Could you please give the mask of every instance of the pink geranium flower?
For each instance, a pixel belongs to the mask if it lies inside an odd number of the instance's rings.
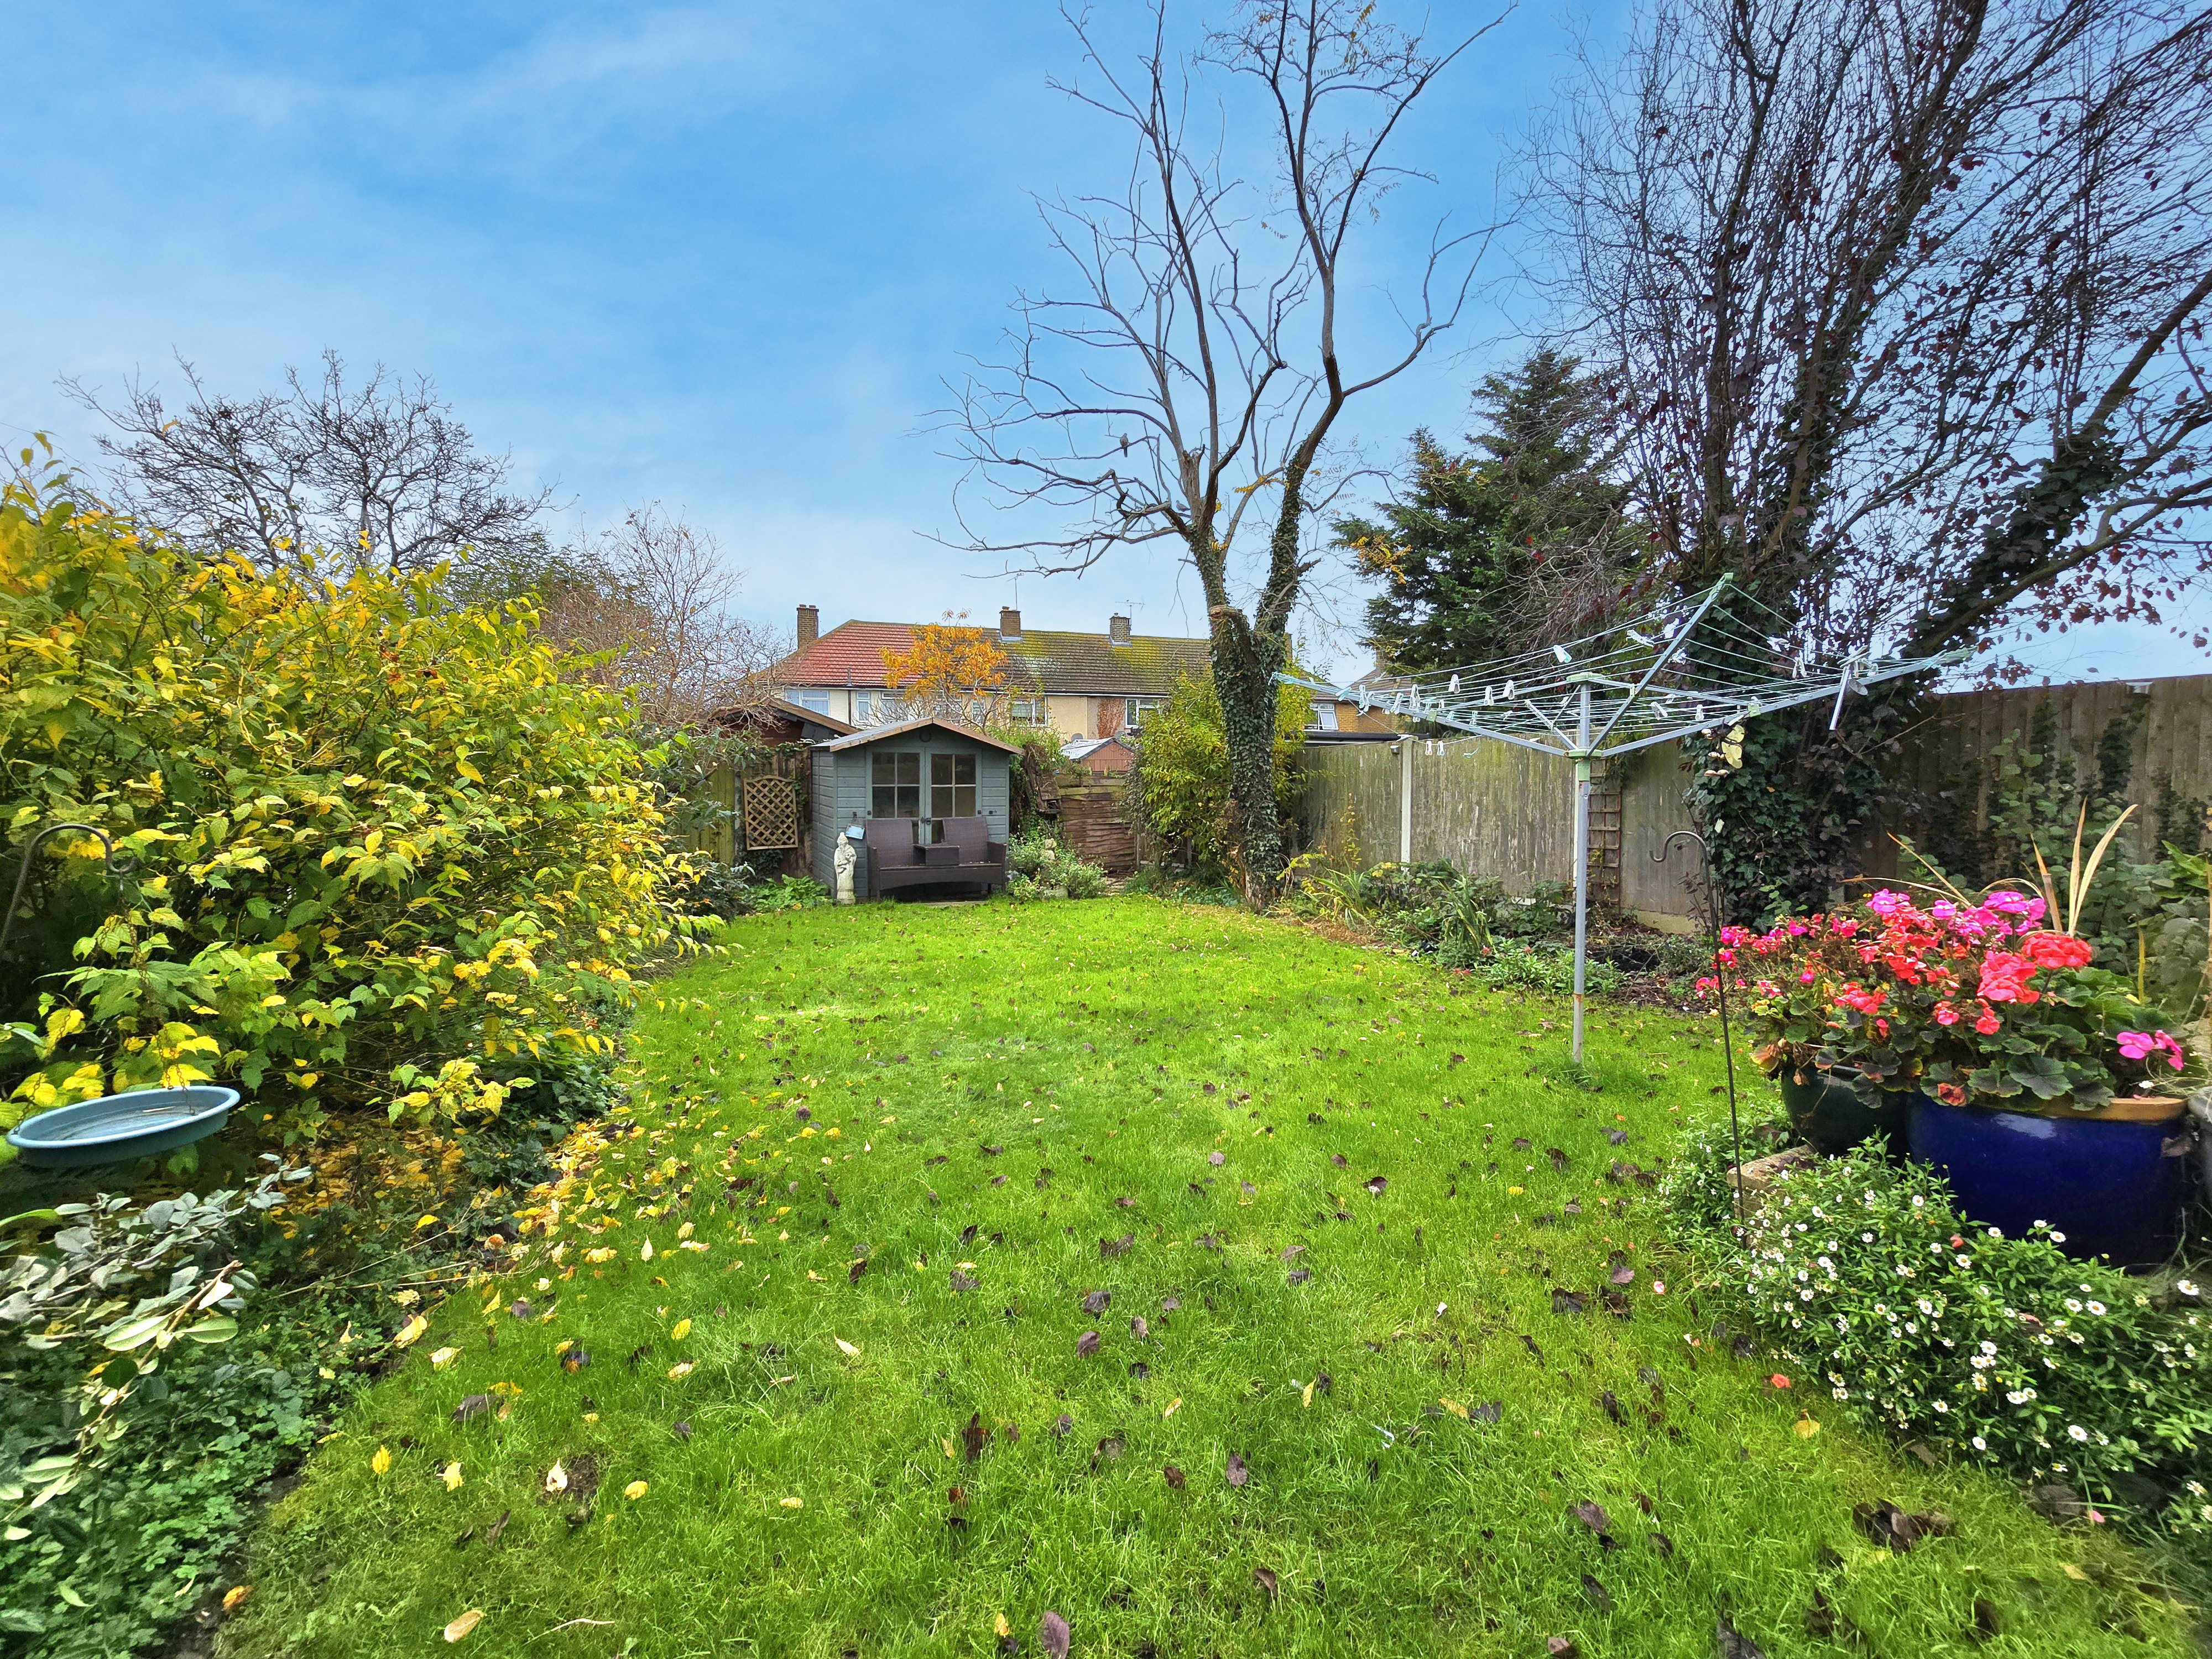
[[[2123,1031],[2118,1034],[2118,1045],[2123,1056],[2131,1060],[2148,1062],[2155,1057],[2163,1056],[2173,1069],[2181,1069],[2185,1062],[2184,1051],[2177,1041],[2161,1030],[2156,1032]]]

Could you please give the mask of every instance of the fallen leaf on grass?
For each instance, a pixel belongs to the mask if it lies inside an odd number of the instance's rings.
[[[1968,1633],[1970,1639],[1981,1643],[1992,1639],[2001,1632],[2002,1626],[1997,1607],[1985,1597],[1976,1597],[1973,1603],[1974,1627]]]
[[[1225,1155],[1218,1150],[1209,1154],[1208,1162],[1210,1165],[1218,1167],[1225,1164]]]
[[[1389,1182],[1387,1178],[1378,1175],[1370,1178],[1363,1184],[1367,1191],[1372,1195],[1379,1198],[1387,1188]]]
[[[968,1461],[973,1462],[978,1460],[988,1439],[989,1431],[981,1423],[979,1413],[971,1413],[971,1418],[963,1431],[963,1440]]]
[[[441,1471],[441,1478],[448,1491],[456,1490],[465,1483],[461,1465],[457,1462],[452,1462]]]
[[[1630,1298],[1625,1291],[1607,1287],[1601,1291],[1601,1297],[1605,1311],[1615,1317],[1625,1321],[1632,1319],[1632,1307]]]
[[[798,1510],[803,1508],[803,1499],[794,1495],[780,1499],[780,1506],[790,1510]]]
[[[1649,1534],[1649,1541],[1652,1548],[1663,1559],[1670,1559],[1674,1553],[1674,1547],[1670,1538],[1662,1532],[1654,1531]]]
[[[408,1319],[392,1340],[394,1347],[404,1348],[410,1346],[428,1330],[428,1321],[423,1316],[417,1315]]]
[[[1091,1291],[1083,1299],[1081,1310],[1089,1315],[1095,1316],[1103,1312],[1110,1303],[1111,1296],[1109,1291],[1101,1289]]]
[[[1613,1607],[1612,1599],[1605,1586],[1591,1575],[1583,1574],[1580,1582],[1585,1595],[1601,1613],[1610,1613]]]
[[[506,1528],[511,1516],[511,1510],[503,1510],[499,1519],[488,1528],[484,1535],[484,1541],[488,1547],[495,1544]]]
[[[1173,1489],[1178,1491],[1185,1489],[1186,1479],[1184,1471],[1170,1462],[1164,1467],[1163,1473],[1166,1483]]]
[[[1070,1648],[1071,1632],[1066,1620],[1055,1611],[1047,1610],[1041,1618],[1039,1627],[1039,1643],[1048,1659],[1067,1659]]]
[[[1625,1251],[1614,1250],[1611,1255],[1608,1264],[1610,1283],[1618,1286],[1625,1286],[1633,1282],[1636,1276],[1635,1269],[1628,1264]]]
[[[491,1397],[487,1392],[465,1396],[453,1413],[452,1420],[456,1423],[465,1423],[489,1411],[491,1406]]]
[[[1563,1149],[1554,1148],[1547,1148],[1547,1155],[1553,1165],[1555,1173],[1565,1173],[1568,1166],[1568,1155]]]
[[[1468,1408],[1459,1401],[1447,1398],[1441,1398],[1439,1403],[1443,1408],[1462,1421],[1468,1420],[1470,1415]]]
[[[686,1361],[670,1367],[667,1375],[671,1380],[678,1380],[690,1374],[694,1368],[694,1362]]]
[[[1083,1333],[1077,1340],[1076,1352],[1079,1357],[1090,1357],[1098,1351],[1101,1342],[1100,1334],[1094,1330]]]
[[[1610,1419],[1617,1425],[1624,1421],[1625,1414],[1615,1395],[1609,1389],[1601,1392],[1599,1400],[1600,1406]]]
[[[441,1370],[448,1367],[459,1355],[460,1350],[453,1346],[445,1346],[435,1350],[430,1357],[434,1369]]]
[[[1717,1617],[1716,1633],[1716,1648],[1717,1659],[1765,1659],[1764,1650],[1735,1627],[1725,1611]]]
[[[1072,1418],[1068,1413],[1063,1413],[1057,1417],[1051,1426],[1052,1432],[1056,1436],[1063,1437],[1073,1430]]]
[[[1163,1420],[1173,1415],[1179,1408],[1182,1402],[1180,1396],[1176,1396],[1163,1411]]]
[[[1099,1248],[1102,1259],[1110,1259],[1126,1254],[1133,1246],[1135,1241],[1134,1232],[1130,1232],[1117,1239],[1100,1239]]]
[[[681,1341],[687,1337],[692,1328],[692,1322],[689,1317],[679,1320],[671,1329],[669,1334],[671,1341]]]
[[[1254,1567],[1252,1577],[1266,1592],[1272,1605],[1279,1599],[1279,1577],[1271,1570],[1265,1567]]]
[[[868,1264],[865,1259],[858,1259],[851,1263],[848,1271],[848,1282],[856,1285],[864,1274]]]
[[[222,1599],[222,1609],[226,1613],[234,1612],[252,1594],[252,1585],[242,1584],[234,1586],[226,1592]]]
[[[1491,1424],[1497,1424],[1502,1419],[1503,1401],[1491,1401],[1474,1407],[1470,1413],[1470,1420]]]
[[[1609,1516],[1603,1507],[1593,1501],[1584,1500],[1573,1505],[1569,1512],[1581,1521],[1595,1533],[1603,1534],[1610,1532],[1612,1524]]]
[[[1793,1431],[1800,1437],[1808,1438],[1819,1433],[1820,1429],[1820,1422],[1808,1417],[1802,1417],[1792,1425]]]
[[[1295,1286],[1310,1281],[1313,1276],[1311,1269],[1301,1267],[1292,1270],[1286,1277],[1286,1284]]]
[[[1571,1639],[1558,1636],[1553,1636],[1547,1638],[1547,1653],[1550,1659],[1579,1659],[1579,1650]]]
[[[955,1293],[973,1291],[980,1288],[980,1280],[956,1268],[950,1273],[949,1278],[950,1288]]]
[[[568,1475],[562,1464],[556,1461],[543,1479],[543,1488],[548,1494],[558,1494],[567,1491],[569,1485]]]
[[[1586,1297],[1584,1294],[1555,1287],[1551,1293],[1552,1311],[1556,1315],[1580,1315],[1586,1310]]]
[[[480,1609],[471,1608],[455,1618],[443,1627],[443,1639],[449,1644],[458,1643],[475,1629],[483,1615]]]
[[[678,1420],[672,1425],[672,1433],[680,1440],[688,1442],[693,1436],[693,1427],[688,1420]]]
[[[1249,1476],[1248,1466],[1238,1454],[1231,1453],[1227,1457],[1224,1472],[1227,1483],[1232,1486],[1241,1488],[1247,1485]]]
[[[628,1483],[623,1493],[627,1500],[634,1502],[642,1498],[649,1490],[649,1484],[641,1479]]]
[[[1909,1551],[1927,1537],[1948,1535],[1955,1529],[1956,1521],[1941,1510],[1908,1514],[1889,1502],[1856,1504],[1852,1517],[1859,1530],[1874,1543],[1901,1554]]]
[[[392,1466],[392,1456],[388,1448],[380,1445],[369,1461],[373,1474],[380,1476],[387,1473]]]

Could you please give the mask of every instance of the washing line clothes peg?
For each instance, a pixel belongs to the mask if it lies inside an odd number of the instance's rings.
[[[1461,689],[1460,676],[1455,672],[1450,677],[1448,687],[1448,694],[1455,696],[1459,694]]]

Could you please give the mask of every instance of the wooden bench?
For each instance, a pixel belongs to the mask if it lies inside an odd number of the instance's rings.
[[[990,840],[988,822],[980,817],[933,819],[880,818],[866,820],[864,826],[869,896],[880,898],[902,888],[957,885],[980,887],[986,894],[1006,885],[1007,870],[1005,844]],[[926,840],[934,826],[938,838]]]

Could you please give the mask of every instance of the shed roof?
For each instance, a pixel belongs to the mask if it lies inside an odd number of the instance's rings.
[[[966,738],[1012,755],[1018,752],[1015,746],[950,720],[931,716],[868,729],[817,745],[822,750],[836,751],[862,748],[884,740],[910,733],[925,727],[934,727],[957,736]]]
[[[1006,657],[1013,690],[1073,695],[1168,696],[1180,678],[1202,678],[1209,671],[1209,641],[1202,638],[1138,635],[1118,646],[1104,634],[1025,629],[1019,637],[1006,640],[988,627],[981,631]],[[915,628],[906,624],[848,620],[781,661],[773,672],[778,684],[791,686],[887,687],[884,654],[913,650]]]

